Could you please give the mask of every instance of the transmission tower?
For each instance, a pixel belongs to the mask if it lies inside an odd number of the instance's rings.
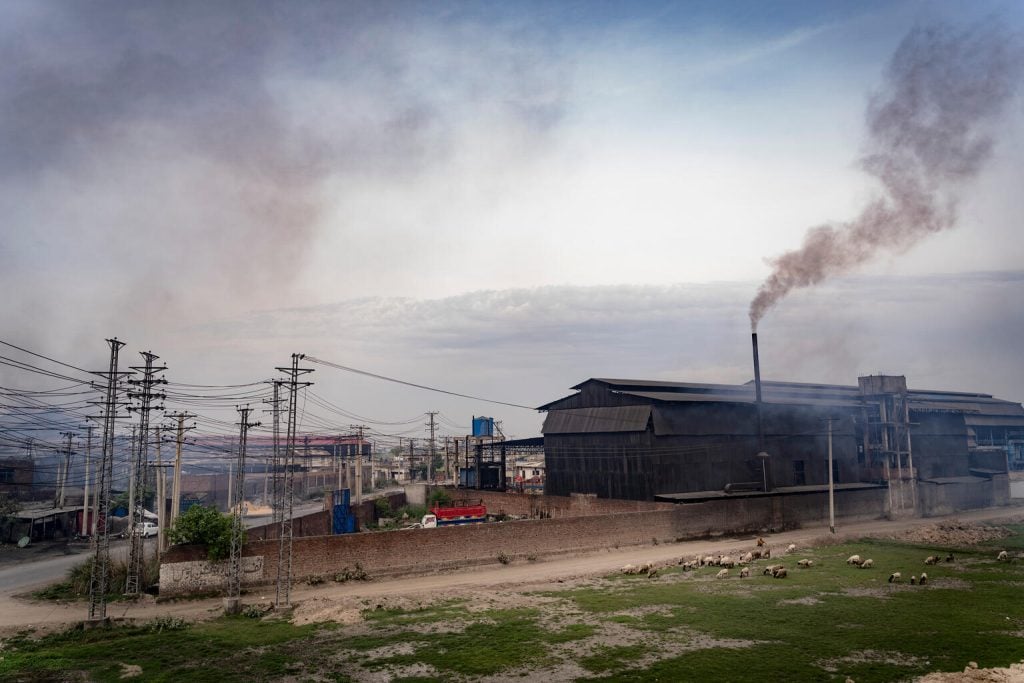
[[[118,371],[118,354],[124,343],[115,338],[106,340],[110,348],[109,371],[95,373],[106,377],[107,383],[101,418],[103,426],[102,457],[97,472],[97,493],[99,504],[96,510],[96,532],[93,537],[92,547],[93,559],[90,576],[89,606],[88,617],[89,621],[101,621],[106,619],[106,600],[109,565],[109,531],[107,522],[110,510],[110,499],[114,443],[115,420],[123,416],[117,415],[117,390],[120,377],[131,373],[122,373]]]
[[[240,421],[239,447],[235,467],[235,483],[233,499],[230,501],[232,518],[232,523],[230,557],[230,570],[228,578],[227,597],[225,604],[225,612],[234,613],[238,611],[240,596],[241,570],[241,559],[243,539],[244,496],[244,478],[248,428],[260,425],[259,421],[251,424],[248,420],[252,409],[248,407],[239,407]]]
[[[304,354],[292,354],[292,363],[290,367],[276,367],[289,378],[281,383],[288,389],[288,408],[284,466],[283,507],[279,533],[279,554],[278,558],[276,604],[277,608],[289,606],[292,571],[292,547],[293,535],[292,522],[294,494],[294,473],[296,440],[298,391],[300,387],[308,387],[311,383],[298,381],[299,376],[312,372],[311,368],[299,368],[298,363]]]
[[[129,380],[129,384],[140,387],[139,391],[127,393],[130,399],[138,399],[139,404],[128,409],[138,411],[140,419],[137,446],[132,453],[132,472],[135,484],[133,494],[138,492],[138,500],[131,494],[129,501],[129,528],[130,548],[128,568],[124,595],[129,596],[139,595],[144,556],[144,539],[141,533],[137,532],[143,521],[143,505],[149,436],[149,414],[153,409],[162,410],[163,406],[152,406],[153,399],[165,399],[165,394],[153,391],[155,386],[166,383],[166,379],[154,377],[156,373],[167,370],[166,365],[155,368],[153,364],[159,357],[149,352],[140,352],[145,362],[145,366],[132,366],[133,370],[142,371],[142,377],[138,380]]]

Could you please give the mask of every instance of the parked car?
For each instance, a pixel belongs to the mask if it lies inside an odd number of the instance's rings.
[[[157,524],[150,522],[145,522],[136,524],[135,533],[141,535],[143,538],[157,536],[159,533],[159,528]]]

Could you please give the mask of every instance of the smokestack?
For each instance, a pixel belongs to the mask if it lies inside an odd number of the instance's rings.
[[[758,404],[760,413],[760,406],[762,399],[761,379],[760,372],[758,346],[758,337],[756,331],[751,334],[752,338],[754,374],[756,401]]]

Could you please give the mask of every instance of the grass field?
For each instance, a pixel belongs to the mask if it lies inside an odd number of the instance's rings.
[[[946,555],[946,548],[873,540],[819,547],[752,564],[752,578],[715,579],[716,567],[684,573],[673,567],[657,577],[613,575],[563,591],[508,596],[500,607],[447,599],[413,609],[369,609],[360,623],[295,626],[278,617],[231,617],[184,626],[172,621],[100,631],[71,631],[34,640],[28,633],[2,643],[0,681],[86,680],[119,681],[124,673],[142,670],[136,681],[336,681],[387,680],[417,682],[541,677],[551,681],[749,681],[899,681],[936,670],[961,670],[969,660],[983,667],[1004,666],[1024,659],[1024,560],[996,562],[997,549],[1024,552],[1024,526],[1017,526],[1015,535],[969,551],[955,550],[955,562],[926,567],[922,561],[930,554]],[[762,576],[759,567],[783,562],[790,571],[786,580]],[[854,552],[874,560],[874,569],[851,568],[843,561]],[[910,586],[908,578],[927,570],[927,586]],[[886,577],[894,570],[902,571],[904,583],[889,584]],[[796,559],[814,559],[814,567],[798,570]]]

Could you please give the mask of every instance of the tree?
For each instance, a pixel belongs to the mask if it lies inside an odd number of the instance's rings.
[[[168,537],[173,544],[197,544],[206,546],[208,559],[214,561],[225,558],[230,554],[232,526],[232,521],[230,517],[222,514],[213,507],[194,505],[177,518],[168,532]]]

